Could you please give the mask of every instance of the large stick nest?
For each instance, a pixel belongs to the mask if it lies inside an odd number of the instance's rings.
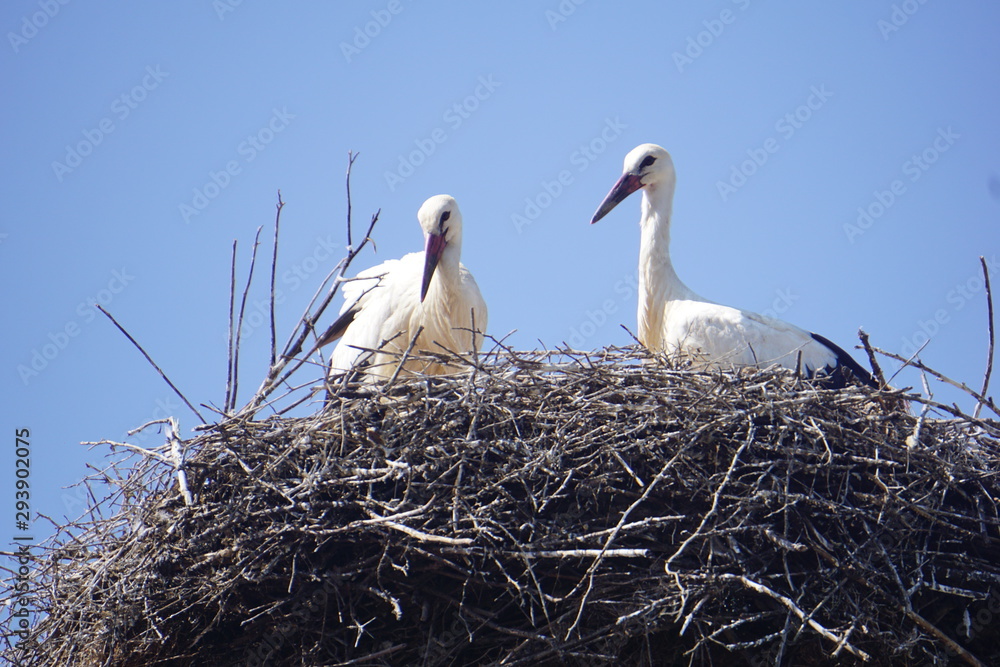
[[[95,507],[88,522],[64,527],[43,557],[38,588],[46,614],[20,648],[4,652],[19,665],[407,665],[942,664],[952,659],[1000,664],[1000,519],[997,512],[1000,423],[966,416],[938,419],[913,416],[898,392],[816,389],[785,371],[701,372],[674,368],[633,348],[585,354],[506,353],[454,379],[400,379],[386,389],[355,387],[309,418],[229,418],[184,444],[183,476],[167,455],[170,446],[111,465],[92,486],[110,482],[118,491],[110,513]]]

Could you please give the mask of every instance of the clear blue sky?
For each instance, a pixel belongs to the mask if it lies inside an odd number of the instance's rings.
[[[592,227],[589,218],[619,175],[624,154],[640,142],[656,142],[671,150],[678,172],[672,251],[678,272],[691,287],[712,300],[778,315],[852,349],[861,326],[878,346],[903,352],[933,333],[922,359],[957,379],[980,385],[986,357],[986,315],[978,255],[1000,262],[1000,126],[997,122],[1000,6],[992,2],[896,1],[779,4],[748,0],[683,3],[642,2],[428,3],[409,1],[269,3],[237,2],[108,3],[9,0],[0,8],[4,176],[0,252],[3,292],[3,457],[7,481],[0,484],[5,544],[13,529],[14,430],[31,429],[33,509],[54,516],[79,513],[78,495],[63,488],[103,461],[103,451],[80,446],[81,440],[124,439],[126,430],[170,412],[187,432],[197,421],[118,331],[91,307],[99,300],[126,326],[192,401],[220,404],[225,390],[230,251],[236,238],[243,277],[255,228],[263,224],[268,245],[278,188],[285,199],[280,267],[279,338],[283,340],[344,245],[344,175],[348,150],[361,152],[353,173],[354,214],[359,226],[381,207],[377,254],[366,250],[356,269],[421,248],[416,209],[438,192],[456,196],[465,218],[464,262],[473,270],[490,307],[490,333],[522,349],[568,342],[584,349],[631,342],[619,324],[635,329],[638,196]],[[244,342],[243,396],[260,382],[266,361],[266,328],[259,328]],[[251,313],[266,294],[261,281],[251,296]],[[972,404],[934,383],[939,396]],[[905,373],[896,384],[920,385],[918,376]],[[162,441],[152,435],[135,441],[148,447]]]

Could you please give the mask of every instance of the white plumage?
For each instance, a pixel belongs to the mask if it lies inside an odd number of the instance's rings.
[[[832,386],[843,386],[846,367],[860,381],[877,387],[873,377],[842,349],[824,338],[777,319],[715,303],[698,295],[684,284],[674,271],[669,252],[671,212],[676,180],[671,154],[656,144],[642,144],[627,154],[622,175],[599,207],[592,220],[596,223],[630,194],[639,189],[643,191],[640,223],[641,233],[639,270],[638,338],[647,348],[672,354],[682,353],[700,361],[700,365],[712,367],[779,365],[791,369],[801,368],[807,375],[827,375]]]
[[[481,347],[488,317],[486,304],[472,275],[460,261],[462,237],[462,217],[454,198],[447,195],[437,195],[424,202],[417,215],[425,237],[425,250],[388,261],[359,273],[357,278],[343,284],[345,300],[338,319],[320,339],[318,347],[340,339],[331,357],[330,372],[334,374],[345,372],[365,361],[371,379],[391,377],[418,330],[424,328],[409,354],[454,352],[471,353]],[[403,370],[428,374],[443,374],[453,371],[448,365],[426,360],[408,359]],[[379,350],[373,355],[365,350]]]

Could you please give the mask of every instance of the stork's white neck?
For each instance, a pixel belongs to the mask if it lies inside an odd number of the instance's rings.
[[[679,300],[698,299],[697,295],[684,284],[675,272],[670,255],[670,227],[674,189],[672,183],[644,187],[643,192],[640,226],[641,230],[639,269],[638,338],[650,349],[661,349],[665,314],[671,308],[671,303]]]
[[[460,234],[451,238],[442,253],[439,263],[438,270],[444,270],[450,275],[457,276],[461,265],[460,258],[461,258],[462,242]]]
[[[443,251],[428,289],[428,293],[424,303],[447,302],[459,285],[461,246],[461,237],[451,239]]]
[[[644,188],[642,200],[640,259],[640,290],[649,297],[662,301],[693,298],[694,294],[678,277],[673,267],[670,255],[670,229],[672,210],[673,187],[658,185]]]

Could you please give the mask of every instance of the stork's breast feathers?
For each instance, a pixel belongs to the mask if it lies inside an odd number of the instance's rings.
[[[422,255],[422,253],[411,253],[400,259],[390,259],[380,264],[360,272],[352,279],[341,284],[341,292],[345,300],[340,312],[343,313],[356,306],[362,308],[388,284],[396,281],[405,282],[405,276],[400,276],[413,261],[409,258],[415,255]],[[379,298],[388,298],[383,295]]]

